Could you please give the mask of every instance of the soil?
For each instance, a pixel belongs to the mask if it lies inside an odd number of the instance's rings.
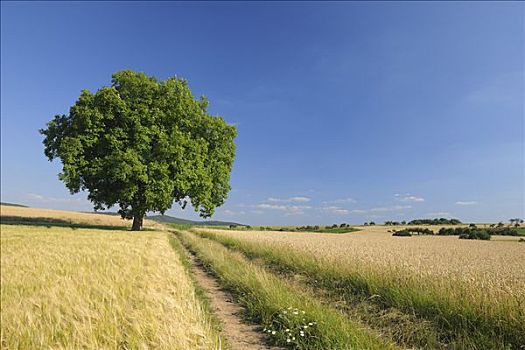
[[[281,350],[282,348],[268,345],[268,337],[261,331],[259,326],[254,325],[243,322],[242,316],[245,311],[243,307],[235,302],[231,294],[221,288],[218,283],[215,277],[207,273],[198,259],[193,255],[189,253],[189,257],[193,264],[192,272],[198,284],[205,292],[210,301],[211,310],[220,321],[222,326],[222,334],[227,341],[228,345],[231,350]]]

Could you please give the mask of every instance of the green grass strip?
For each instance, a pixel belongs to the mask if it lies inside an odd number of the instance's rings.
[[[252,263],[239,253],[231,251],[219,243],[199,237],[192,233],[180,231],[179,236],[186,247],[197,254],[199,258],[219,279],[222,285],[233,293],[246,308],[248,317],[253,321],[265,327],[265,331],[269,333],[273,343],[297,349],[396,349],[396,346],[388,342],[361,325],[346,318],[337,311],[322,304],[313,296],[295,287],[263,268]]]
[[[450,344],[455,349],[523,349],[525,342],[525,312],[521,303],[515,307],[516,300],[509,300],[508,304],[496,303],[491,304],[489,300],[470,300],[468,294],[460,298],[423,284],[417,285],[401,284],[389,276],[383,276],[366,271],[353,271],[343,266],[328,264],[308,254],[296,251],[289,247],[249,242],[215,233],[198,231],[200,236],[214,240],[229,248],[240,251],[249,258],[260,258],[268,265],[279,268],[282,272],[302,274],[315,287],[339,292],[342,298],[352,299],[357,295],[367,296],[384,307],[394,307],[405,312],[433,322],[440,333],[440,341]]]
[[[221,334],[221,330],[222,328],[220,320],[216,317],[212,310],[211,303],[204,290],[197,283],[192,273],[192,263],[189,258],[185,249],[177,238],[170,232],[168,235],[169,242],[171,246],[178,255],[182,265],[190,278],[194,287],[196,296],[199,303],[204,311],[206,319],[212,327],[212,332],[215,337],[215,342],[218,349],[228,349],[230,348],[225,338]]]

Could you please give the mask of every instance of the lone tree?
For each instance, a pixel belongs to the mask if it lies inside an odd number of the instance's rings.
[[[95,210],[103,210],[118,204],[121,217],[133,220],[132,230],[140,230],[146,211],[165,212],[175,201],[184,209],[188,201],[203,218],[213,214],[216,207],[223,204],[230,190],[229,179],[235,155],[236,128],[228,124],[220,117],[207,114],[208,100],[204,97],[195,100],[185,80],[174,77],[161,81],[137,72],[126,70],[113,74],[111,87],[101,87],[95,94],[83,89],[79,98],[66,115],[56,115],[40,133],[44,135],[45,154],[50,161],[59,157],[64,167],[59,176],[72,194],[86,190]]]

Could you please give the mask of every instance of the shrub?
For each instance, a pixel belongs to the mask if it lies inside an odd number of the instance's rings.
[[[465,239],[484,240],[489,240],[491,239],[491,235],[485,230],[472,229],[470,232],[461,234],[459,237],[461,239]]]
[[[407,230],[402,230],[394,232],[392,236],[403,237],[410,237],[413,235]]]
[[[413,220],[408,223],[410,225],[452,225],[461,224],[461,221],[457,219],[435,218],[437,219],[419,219]]]

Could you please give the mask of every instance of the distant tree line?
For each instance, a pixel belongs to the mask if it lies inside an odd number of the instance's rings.
[[[497,226],[499,227],[481,228],[477,227],[475,224],[471,224],[467,227],[447,228],[441,228],[437,233],[437,235],[444,236],[448,236],[452,235],[457,236],[462,239],[490,240],[492,235],[509,236],[518,236],[521,234],[517,230],[509,227]],[[426,228],[414,227],[416,228],[406,228],[402,230],[393,231],[393,236],[404,237],[409,237],[414,234],[421,235],[431,235],[435,234],[433,230]]]
[[[385,225],[389,226],[406,225],[455,225],[463,223],[461,221],[457,219],[436,218],[434,219],[416,219],[408,222],[404,221],[399,222],[397,221],[385,221],[384,224]]]
[[[418,219],[408,222],[409,225],[457,225],[462,223],[460,220],[456,219],[438,218],[434,218],[436,219]]]
[[[403,237],[412,236],[413,234],[422,235],[432,235],[434,234],[433,230],[426,228],[414,227],[416,228],[407,228],[402,230],[396,231],[394,231],[393,236],[399,236]]]
[[[515,230],[508,227],[501,227],[503,226],[484,228],[479,228],[474,224],[470,224],[469,227],[447,228],[442,228],[438,231],[437,235],[454,235],[463,236],[471,234],[474,231],[483,231],[490,235],[513,236],[519,236],[519,231]]]

